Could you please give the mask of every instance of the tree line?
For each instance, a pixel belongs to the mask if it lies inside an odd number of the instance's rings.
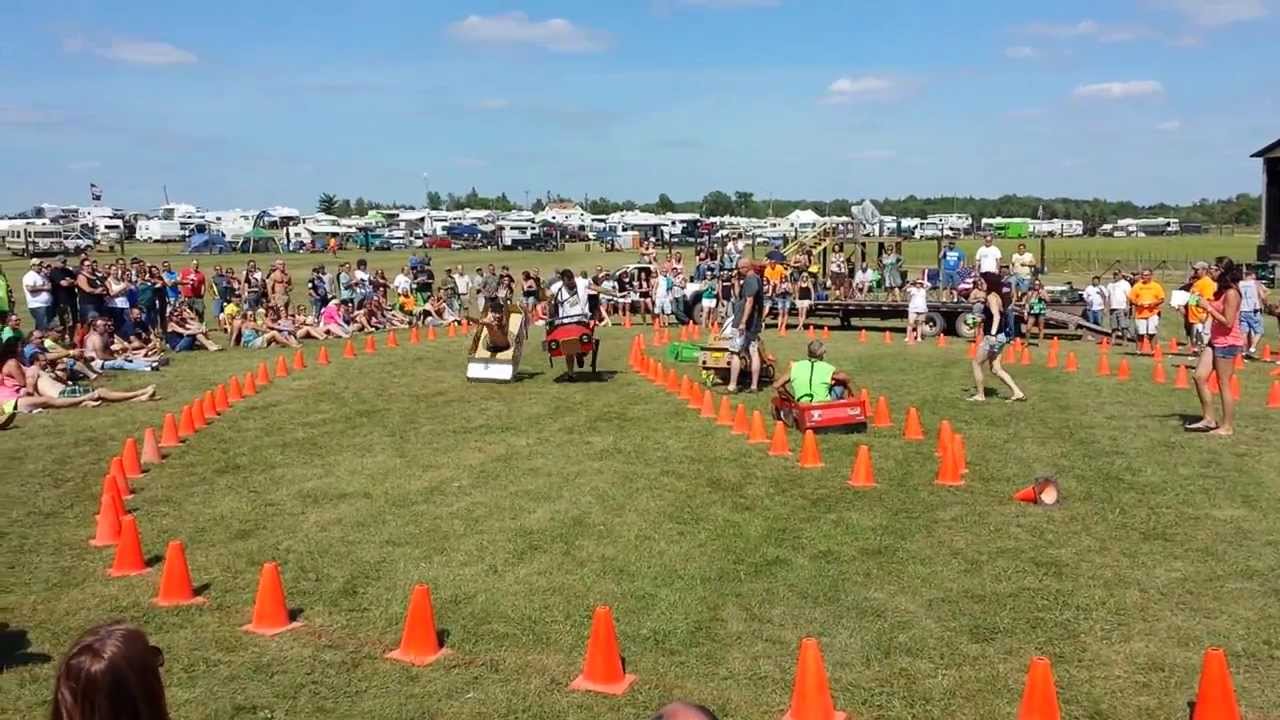
[[[1182,221],[1215,224],[1258,225],[1261,218],[1261,200],[1259,195],[1241,193],[1232,197],[1216,199],[1205,198],[1183,205],[1164,203],[1144,205],[1128,201],[1023,195],[1004,195],[994,198],[966,196],[871,198],[882,214],[903,217],[924,217],[931,214],[959,212],[973,215],[975,222],[988,217],[1017,217],[1080,220],[1090,229],[1123,218],[1152,217],[1172,217]],[[698,200],[675,201],[666,193],[660,193],[654,202],[616,201],[603,196],[577,199],[551,193],[533,200],[527,209],[540,213],[550,202],[574,202],[591,214],[638,210],[656,213],[692,213],[704,216],[782,217],[798,209],[810,209],[822,215],[846,215],[863,200],[840,197],[827,200],[757,198],[753,192],[714,190]],[[501,213],[522,209],[522,205],[513,201],[504,193],[494,196],[483,196],[473,187],[465,194],[428,192],[428,208],[440,210],[487,209]],[[317,201],[317,210],[340,217],[361,216],[378,209],[408,209],[414,206],[397,203],[380,203],[357,198],[353,201],[324,192]]]

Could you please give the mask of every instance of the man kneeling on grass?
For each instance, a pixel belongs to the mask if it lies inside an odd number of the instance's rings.
[[[781,376],[773,383],[773,387],[780,395],[801,403],[816,403],[843,399],[849,396],[851,383],[850,377],[825,361],[826,347],[821,340],[813,340],[808,344],[807,351],[808,359],[792,362],[788,375]]]

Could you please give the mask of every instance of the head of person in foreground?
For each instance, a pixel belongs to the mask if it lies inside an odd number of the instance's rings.
[[[651,720],[718,720],[717,716],[707,707],[682,701],[676,701],[665,706],[652,716]]]
[[[57,675],[51,712],[51,720],[108,720],[116,718],[129,718],[135,720],[168,720],[169,716],[160,669],[164,664],[163,653],[149,642],[147,637],[139,628],[119,623],[93,627],[78,638],[62,661]]]

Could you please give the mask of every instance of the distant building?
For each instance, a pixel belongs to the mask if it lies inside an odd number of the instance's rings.
[[[1257,257],[1258,261],[1280,260],[1280,138],[1255,153],[1251,157],[1262,159],[1263,168],[1261,237]]]

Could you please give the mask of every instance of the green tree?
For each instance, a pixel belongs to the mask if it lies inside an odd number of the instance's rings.
[[[318,213],[322,213],[332,215],[336,214],[338,199],[334,194],[326,192],[319,195],[316,205],[316,209]]]
[[[352,217],[352,205],[350,200],[346,198],[343,198],[338,201],[333,214],[341,218]]]
[[[463,201],[465,207],[470,208],[480,208],[482,200],[475,187],[473,186],[469,192],[464,196]]]
[[[436,210],[443,209],[444,205],[442,197],[438,191],[429,191],[427,194],[427,209]]]
[[[455,211],[463,209],[463,199],[453,193],[447,193],[445,200],[445,209],[451,211]]]
[[[535,198],[531,204],[530,211],[534,213],[540,213],[544,211],[546,206],[544,202],[541,198]]]
[[[703,213],[707,216],[725,216],[732,215],[734,210],[734,205],[733,200],[729,195],[722,191],[716,190],[705,195],[702,201]]]
[[[352,206],[353,215],[357,217],[363,217],[367,216],[369,209],[369,203],[362,197],[357,197]]]
[[[654,209],[655,212],[664,214],[667,213],[672,213],[676,211],[676,205],[666,193],[661,193],[658,197]]]
[[[733,204],[737,214],[748,217],[755,217],[756,205],[753,192],[739,190],[734,192]]]

